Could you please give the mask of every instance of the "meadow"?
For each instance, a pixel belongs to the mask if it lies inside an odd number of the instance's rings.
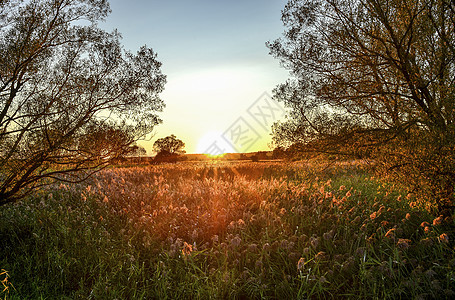
[[[435,217],[426,210],[424,199],[378,177],[365,161],[335,162],[312,160],[299,162],[185,162],[152,166],[114,167],[101,171],[87,181],[77,184],[58,183],[40,191],[35,195],[14,204],[0,207],[0,263],[0,298],[11,299],[313,299],[395,299],[399,298],[440,299],[455,297],[454,223],[450,213]]]

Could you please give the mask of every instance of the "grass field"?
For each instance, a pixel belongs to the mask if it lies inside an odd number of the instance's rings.
[[[451,298],[455,296],[454,224],[451,216],[432,216],[424,210],[418,195],[410,194],[373,176],[367,164],[360,161],[329,163],[321,161],[291,163],[207,162],[106,169],[82,184],[57,184],[16,204],[0,207],[0,262],[1,298],[12,299],[246,299],[254,298],[277,299],[335,298],[374,299],[400,298],[431,299]]]

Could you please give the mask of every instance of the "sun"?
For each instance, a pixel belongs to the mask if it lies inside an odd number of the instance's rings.
[[[209,131],[202,136],[199,140],[197,147],[197,153],[202,154],[207,154],[211,156],[216,156],[224,154],[229,152],[233,152],[232,148],[223,138],[223,133],[219,131]]]

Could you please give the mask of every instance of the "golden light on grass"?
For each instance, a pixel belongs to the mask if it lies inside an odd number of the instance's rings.
[[[309,167],[301,163],[282,162],[208,161],[105,169],[95,174],[89,183],[55,185],[42,193],[56,196],[31,199],[28,205],[7,207],[0,217],[10,224],[2,236],[12,236],[27,219],[33,226],[32,237],[23,240],[27,251],[37,244],[46,251],[39,269],[49,268],[49,257],[59,257],[62,242],[68,255],[65,272],[76,278],[91,276],[92,269],[84,269],[85,264],[97,266],[104,259],[112,266],[134,268],[135,272],[119,275],[122,282],[105,288],[102,280],[96,298],[109,299],[118,294],[125,298],[134,298],[139,284],[147,298],[178,298],[185,293],[189,298],[213,287],[227,286],[232,294],[244,292],[243,286],[249,288],[256,299],[264,292],[270,298],[285,293],[297,298],[329,298],[355,289],[361,296],[383,298],[385,292],[394,292],[397,284],[420,283],[402,294],[403,298],[429,291],[433,299],[442,294],[455,295],[453,288],[434,290],[435,280],[426,277],[438,278],[436,283],[449,287],[452,279],[448,276],[453,258],[453,231],[448,223],[432,226],[430,214],[409,207],[409,200],[396,201],[398,192],[387,195],[377,193],[379,183],[371,181],[364,185],[366,173],[359,174],[359,167],[354,164],[350,167],[337,165],[327,171],[326,165],[314,163]],[[380,277],[389,286],[377,291],[372,287]],[[100,247],[75,247],[83,239]],[[61,259],[51,266],[56,274],[61,274]],[[14,275],[19,267],[12,264],[4,266]],[[354,185],[351,176],[346,180],[346,174],[357,175]],[[110,249],[114,255],[106,257],[104,249]],[[82,203],[75,203],[82,195],[87,199]],[[129,277],[135,282],[125,289]],[[0,282],[7,276],[0,270]],[[11,285],[8,297],[16,293]],[[240,291],[233,281],[243,284]],[[306,295],[299,297],[303,285]],[[3,238],[2,243],[17,241]],[[159,290],[168,283],[169,289]],[[38,263],[27,256],[31,264]],[[215,295],[223,299],[224,293]],[[36,222],[37,217],[45,222]],[[76,274],[81,269],[86,273]]]
[[[216,160],[224,158],[226,155],[226,153],[219,154],[215,155],[205,153],[204,155],[211,160]]]

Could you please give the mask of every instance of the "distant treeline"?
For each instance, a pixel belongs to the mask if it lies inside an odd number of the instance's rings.
[[[129,156],[116,159],[114,162],[115,165],[148,164],[170,163],[174,163],[184,161],[208,161],[212,160],[235,161],[239,160],[260,161],[273,160],[278,159],[282,159],[286,157],[285,153],[278,153],[275,151],[258,151],[260,152],[240,153],[227,153],[223,155],[214,157],[204,154],[188,154],[176,155],[169,157],[145,156]]]

